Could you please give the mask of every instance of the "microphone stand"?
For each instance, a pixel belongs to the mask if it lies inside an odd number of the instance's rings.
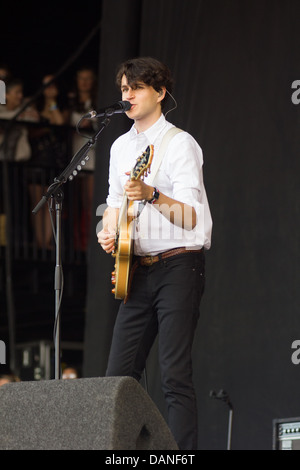
[[[111,120],[105,115],[99,129],[94,136],[89,139],[87,143],[82,146],[62,173],[54,179],[54,183],[49,187],[46,193],[32,211],[34,215],[39,211],[44,204],[51,198],[55,200],[56,222],[56,260],[54,286],[55,292],[55,333],[54,337],[55,359],[55,379],[61,379],[61,366],[60,362],[61,356],[61,343],[60,336],[61,330],[60,319],[60,310],[63,281],[61,257],[61,235],[62,227],[61,223],[62,207],[62,203],[64,196],[62,189],[62,185],[68,180],[72,181],[77,174],[82,169],[89,158],[88,153],[95,144],[101,132],[107,127]]]

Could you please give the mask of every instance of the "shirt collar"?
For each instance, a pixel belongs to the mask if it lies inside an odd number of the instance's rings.
[[[130,137],[133,139],[137,137],[138,136],[144,135],[151,145],[152,144],[153,144],[156,138],[160,133],[166,125],[166,121],[165,117],[162,113],[161,115],[157,121],[149,128],[145,131],[141,133],[138,134],[136,129],[134,125],[131,127],[130,132]]]

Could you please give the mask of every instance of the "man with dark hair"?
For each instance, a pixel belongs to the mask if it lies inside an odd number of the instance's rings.
[[[134,264],[129,295],[121,304],[116,320],[106,376],[131,376],[140,381],[149,352],[158,333],[159,357],[162,386],[167,406],[168,424],[180,449],[197,449],[197,407],[192,375],[192,345],[199,314],[199,306],[204,287],[205,270],[204,249],[210,249],[212,222],[204,185],[202,170],[203,160],[201,148],[190,134],[180,130],[166,120],[161,108],[172,91],[172,80],[169,68],[155,59],[146,57],[129,60],[120,66],[116,78],[122,94],[122,100],[129,101],[132,107],[125,114],[134,121],[132,128],[112,144],[110,161],[108,205],[103,218],[103,228],[98,234],[98,241],[108,254],[115,250],[115,237],[118,217],[125,190],[128,200],[139,206],[144,202],[136,220],[134,236]],[[152,168],[164,148],[162,159],[153,181],[149,180],[151,173],[143,179],[133,180],[127,176],[138,158],[147,147],[153,145],[154,151]],[[176,130],[166,143],[166,137],[171,130]]]
[[[147,57],[127,61],[120,66],[117,73],[116,80],[117,87],[121,90],[123,76],[125,75],[129,84],[134,86],[137,81],[144,83],[158,92],[165,87],[169,94],[171,94],[173,90],[173,80],[169,69],[159,61],[151,57]],[[161,102],[162,111],[165,107],[168,96],[164,96]]]

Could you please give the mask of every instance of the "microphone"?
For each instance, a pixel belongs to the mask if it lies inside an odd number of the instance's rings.
[[[82,117],[88,119],[104,116],[112,116],[113,114],[122,113],[126,112],[126,111],[130,110],[131,106],[130,102],[128,101],[119,101],[108,107],[104,108],[103,108],[98,111],[93,110]]]

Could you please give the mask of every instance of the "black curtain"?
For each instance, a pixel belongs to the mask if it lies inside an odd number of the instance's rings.
[[[226,389],[234,406],[232,437],[232,449],[272,449],[272,419],[300,416],[300,367],[292,362],[292,342],[300,337],[299,300],[299,172],[300,166],[299,107],[292,102],[292,82],[300,78],[300,62],[298,58],[300,36],[298,23],[300,4],[297,0],[225,0],[212,2],[208,0],[126,0],[112,2],[104,0],[99,64],[101,107],[121,98],[114,86],[115,68],[121,60],[138,55],[151,55],[167,63],[175,76],[175,96],[179,107],[167,117],[176,125],[190,132],[200,144],[204,153],[204,177],[214,223],[212,247],[207,254],[207,283],[194,348],[195,384],[198,396],[200,429],[199,449],[225,449],[227,440],[228,408],[226,404],[210,398],[210,390]],[[110,292],[110,274],[114,260],[102,252],[95,239],[91,244],[85,338],[85,376],[104,375],[114,320],[118,305]],[[131,125],[124,116],[114,116],[97,149],[95,207],[104,202],[107,189],[109,148],[114,139]],[[164,414],[155,346],[147,366],[149,394]],[[95,214],[93,231],[100,220]]]

